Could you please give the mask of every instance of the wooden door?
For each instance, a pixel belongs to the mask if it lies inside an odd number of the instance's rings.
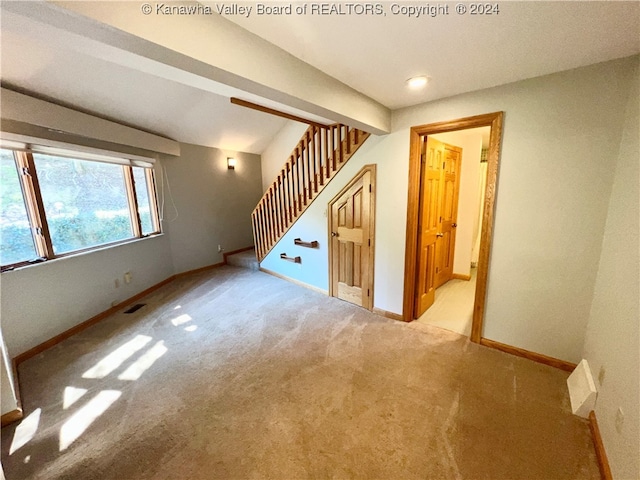
[[[454,146],[443,144],[444,148],[441,176],[442,188],[441,209],[439,215],[439,230],[437,234],[436,250],[435,289],[451,280],[453,273],[453,265],[457,222],[458,200],[460,174],[459,176],[460,162],[462,149]]]
[[[420,316],[433,304],[435,299],[436,261],[436,246],[440,224],[439,220],[440,214],[442,165],[444,153],[444,144],[430,137],[422,140],[421,152],[420,187],[418,230],[418,262],[414,314],[416,318]]]
[[[353,179],[329,204],[330,248],[330,295],[369,309],[373,308],[373,253],[375,165],[366,165]]]

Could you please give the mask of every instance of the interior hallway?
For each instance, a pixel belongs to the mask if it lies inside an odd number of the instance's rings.
[[[435,293],[435,303],[416,321],[420,323],[435,326],[469,337],[471,333],[474,300],[477,274],[477,268],[471,268],[471,280],[466,280],[452,279],[437,289]]]
[[[39,479],[146,480],[150,479],[341,478],[394,479],[596,479],[600,477],[587,422],[571,414],[566,384],[567,372],[474,344],[464,337],[426,324],[397,322],[263,273],[229,266],[175,280],[142,300],[146,306],[129,315],[120,312],[31,359],[19,366],[25,420],[2,430],[2,461],[8,480]]]

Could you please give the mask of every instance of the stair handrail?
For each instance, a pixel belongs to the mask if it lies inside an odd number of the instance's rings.
[[[275,246],[280,239],[293,225],[327,184],[371,134],[342,124],[335,124],[325,128],[314,125],[309,126],[272,183],[251,214],[257,260],[261,261]]]

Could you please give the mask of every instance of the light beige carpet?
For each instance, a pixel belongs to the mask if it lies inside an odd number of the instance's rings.
[[[596,479],[598,471],[588,425],[570,413],[564,372],[470,343],[465,337],[434,327],[393,321],[267,275],[233,267],[223,267],[212,272],[178,280],[143,300],[148,305],[132,315],[118,314],[22,364],[20,372],[26,420],[2,430],[2,461],[8,480],[23,479],[309,479]]]

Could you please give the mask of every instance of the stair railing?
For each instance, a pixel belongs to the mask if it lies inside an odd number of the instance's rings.
[[[261,261],[290,228],[328,183],[371,134],[339,123],[325,128],[312,125],[306,131],[272,184],[267,190],[252,213],[252,222],[257,260]]]

